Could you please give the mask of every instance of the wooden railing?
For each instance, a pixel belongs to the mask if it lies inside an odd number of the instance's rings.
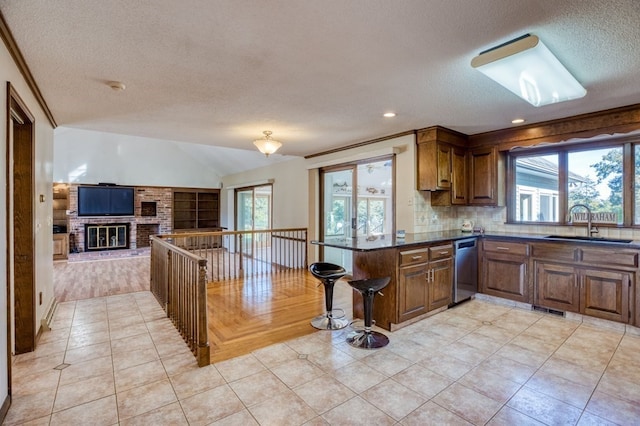
[[[307,268],[307,228],[291,228],[249,231],[228,231],[175,234],[160,236],[164,239],[207,260],[207,280],[211,282],[240,278],[254,275],[279,273],[299,269]]]
[[[210,364],[210,352],[207,325],[206,289],[207,285],[206,272],[207,260],[176,246],[160,238],[151,236],[151,291],[164,309],[168,316],[172,321],[197,359],[198,365],[202,367]]]
[[[151,290],[177,328],[196,357],[199,366],[209,365],[210,361],[210,351],[207,330],[208,322],[207,318],[206,293],[207,283],[240,278],[261,274],[271,274],[307,268],[307,228],[294,228],[257,231],[231,231],[187,233],[151,236]]]

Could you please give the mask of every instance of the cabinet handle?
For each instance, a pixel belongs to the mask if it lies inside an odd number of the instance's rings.
[[[499,246],[495,248],[498,250],[508,251],[511,250],[507,247],[506,247]]]
[[[442,251],[440,252],[439,253],[439,254],[444,255],[446,255],[450,253],[447,251]]]
[[[418,260],[422,258],[422,256],[420,255],[416,255],[418,256],[412,256],[412,260]]]

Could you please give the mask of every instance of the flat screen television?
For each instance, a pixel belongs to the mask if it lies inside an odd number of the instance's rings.
[[[134,216],[134,188],[130,187],[110,186],[78,186],[78,216]]]

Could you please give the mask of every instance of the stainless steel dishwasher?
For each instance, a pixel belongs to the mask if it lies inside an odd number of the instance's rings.
[[[453,291],[453,303],[456,304],[468,299],[477,292],[477,267],[478,261],[477,242],[477,238],[471,238],[455,241],[455,265]]]

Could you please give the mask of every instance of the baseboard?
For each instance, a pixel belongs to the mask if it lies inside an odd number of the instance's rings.
[[[11,404],[11,396],[7,395],[0,408],[0,424],[2,424],[8,412],[9,408]]]
[[[49,331],[51,330],[50,326],[54,315],[58,305],[55,297],[53,297],[49,308],[45,317],[41,319],[41,327],[42,331]]]

